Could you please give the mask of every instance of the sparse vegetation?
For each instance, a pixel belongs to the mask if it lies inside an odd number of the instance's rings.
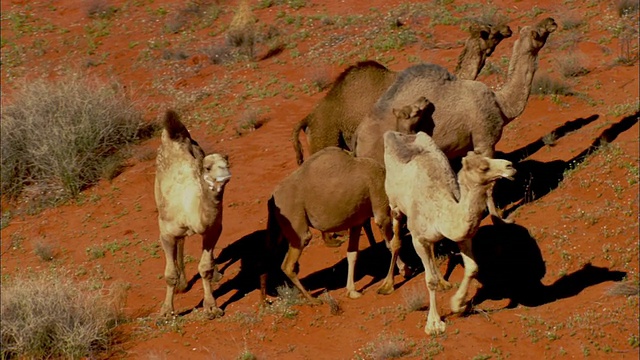
[[[535,76],[532,84],[531,94],[544,95],[573,95],[573,93],[568,85],[558,80],[554,79],[547,74],[543,74],[539,72]]]
[[[16,358],[65,358],[74,359],[97,356],[100,352],[108,349],[114,344],[116,334],[115,328],[122,319],[121,310],[125,293],[123,289],[113,288],[106,293],[88,290],[86,284],[74,284],[64,274],[48,273],[13,278],[7,282],[3,281],[1,296],[2,347],[0,352],[3,359]]]
[[[557,62],[557,66],[559,71],[564,77],[569,78],[583,76],[589,73],[589,70],[583,65],[585,56],[581,53],[574,53],[564,56],[558,58]]]
[[[24,85],[13,97],[13,102],[3,108],[1,125],[2,149],[1,159],[2,169],[1,189],[4,195],[15,198],[23,194],[24,190],[29,189],[29,197],[61,199],[77,196],[81,191],[108,173],[110,178],[122,162],[121,153],[122,148],[138,140],[142,125],[140,114],[118,86],[110,87],[73,76],[69,76],[57,81],[38,80]]]

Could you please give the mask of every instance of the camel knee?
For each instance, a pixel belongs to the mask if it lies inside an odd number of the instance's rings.
[[[177,272],[175,271],[171,272],[165,272],[165,280],[168,286],[173,287],[175,287],[178,283],[180,279],[180,278]]]

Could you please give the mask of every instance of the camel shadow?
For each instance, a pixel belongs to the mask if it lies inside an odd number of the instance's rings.
[[[513,180],[500,179],[496,182],[493,193],[495,205],[503,209],[503,216],[507,217],[522,205],[529,203],[546,195],[557,188],[564,178],[566,172],[581,164],[592,154],[603,146],[613,141],[623,132],[629,129],[638,122],[639,111],[636,114],[622,118],[619,122],[615,123],[605,130],[594,140],[592,144],[576,156],[568,161],[558,160],[547,162],[542,162],[534,160],[523,160],[530,155],[544,146],[546,136],[522,148],[507,154],[502,153],[496,154],[496,158],[502,158],[512,161],[517,172]],[[594,121],[597,115],[584,119],[579,119],[569,122],[550,133],[552,139],[571,131],[575,130],[576,126]]]
[[[391,254],[384,241],[380,241],[373,245],[359,251],[356,265],[354,273],[354,281],[358,281],[367,276],[371,277],[370,281],[361,288],[357,289],[359,291],[364,291],[376,283],[385,278],[388,272],[391,259]],[[312,273],[301,279],[301,283],[314,297],[326,290],[330,290],[345,289],[347,276],[348,266],[347,259],[343,258],[332,266]],[[413,246],[408,242],[403,240],[400,256],[410,266],[415,269],[417,265],[415,259],[419,259],[413,250]],[[395,284],[396,289],[411,278],[407,278]]]
[[[222,304],[218,306],[224,310],[228,305],[241,299],[249,293],[259,288],[259,278],[267,262],[282,263],[287,249],[281,246],[276,249],[275,254],[268,259],[264,256],[267,252],[267,230],[257,230],[239,239],[225,247],[216,258],[216,263],[223,277],[213,291],[213,296],[217,299],[235,290],[234,294]],[[286,277],[279,268],[272,267],[268,272],[267,284],[270,295],[274,293],[276,286],[284,282]],[[240,262],[240,269],[234,277],[225,281],[224,275],[234,263]],[[193,285],[201,278],[198,272],[189,281],[185,292],[190,290]],[[202,299],[194,308],[200,308],[204,305]],[[190,309],[179,314],[182,316],[194,311]]]
[[[482,226],[473,240],[473,251],[479,270],[476,278],[482,286],[477,291],[471,301],[474,306],[488,300],[510,299],[507,308],[515,307],[519,304],[530,307],[536,307],[576,295],[586,288],[607,281],[621,281],[627,275],[623,271],[612,271],[608,269],[587,264],[582,268],[570,274],[563,276],[550,285],[544,285],[541,281],[546,272],[546,266],[540,250],[535,239],[531,236],[526,228],[515,224],[508,224],[498,226],[492,225]]]

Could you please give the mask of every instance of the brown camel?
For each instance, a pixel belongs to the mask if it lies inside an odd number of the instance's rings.
[[[349,67],[340,74],[327,94],[317,105],[313,112],[300,121],[293,129],[292,140],[298,164],[303,163],[303,154],[299,136],[300,131],[304,130],[306,134],[310,155],[328,146],[336,146],[346,149],[352,144],[354,132],[378,99],[396,80],[397,73],[390,70],[375,61],[365,61]],[[472,24],[469,30],[470,35],[459,58],[456,68],[456,73],[460,79],[475,79],[483,66],[487,57],[491,55],[496,47],[502,40],[511,36],[511,29],[506,25],[493,26],[487,25]]]
[[[348,152],[336,147],[328,147],[314,154],[296,170],[278,185],[268,203],[268,243],[270,248],[276,248],[283,238],[288,242],[288,251],[280,268],[312,304],[317,304],[321,301],[312,297],[300,282],[294,269],[304,248],[311,239],[310,227],[325,232],[349,230],[349,239],[347,253],[348,266],[347,283],[347,297],[358,298],[362,294],[355,289],[354,272],[360,234],[363,224],[368,223],[372,216],[389,246],[392,236],[391,219],[389,213],[389,207],[384,188],[384,166],[370,159],[353,157]],[[264,300],[266,293],[266,271],[261,277],[261,292]]]
[[[429,310],[425,331],[429,334],[437,334],[445,331],[445,324],[440,318],[436,303],[436,289],[442,285],[442,276],[436,264],[434,256],[434,244],[446,237],[457,242],[460,248],[465,268],[465,274],[460,286],[451,300],[451,307],[455,314],[465,310],[464,304],[470,280],[478,270],[472,254],[471,241],[479,227],[485,209],[488,190],[498,178],[511,178],[516,172],[509,161],[489,158],[471,151],[462,160],[462,169],[458,172],[457,181],[447,158],[432,138],[422,131],[412,136],[390,131],[384,134],[384,159],[386,170],[385,189],[388,195],[393,221],[394,236],[392,240],[392,249],[399,249],[399,223],[401,218],[405,217],[415,249],[422,261],[430,299]],[[393,276],[387,276],[381,288],[393,288]],[[390,268],[393,269],[397,254],[393,253]]]
[[[449,159],[462,158],[470,149],[487,157],[493,157],[496,144],[501,136],[503,127],[523,112],[529,98],[533,76],[536,70],[538,53],[545,43],[548,37],[557,27],[554,19],[548,18],[533,26],[525,26],[520,30],[519,39],[515,42],[510,63],[507,82],[502,89],[494,92],[482,82],[458,79],[441,66],[430,64],[421,64],[410,67],[398,74],[396,81],[377,102],[369,116],[371,121],[381,121],[392,124],[396,121],[390,110],[408,103],[421,96],[426,97],[433,104],[432,131],[426,131]],[[494,220],[500,218],[490,195],[487,204]]]
[[[187,285],[183,255],[185,237],[195,234],[202,234],[202,254],[198,269],[203,282],[204,293],[203,308],[212,317],[222,315],[223,311],[217,307],[211,288],[212,282],[218,281],[221,276],[215,265],[213,251],[222,230],[222,200],[225,186],[231,177],[227,157],[220,154],[204,155],[204,151],[192,138],[176,112],[169,110],[165,116],[161,142],[156,161],[155,198],[157,207],[161,244],[165,253],[166,263],[164,276],[167,284],[166,296],[161,309],[160,316],[174,315],[173,301],[174,293],[184,291]]]

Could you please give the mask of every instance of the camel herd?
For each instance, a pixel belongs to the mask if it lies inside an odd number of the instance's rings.
[[[268,202],[267,249],[275,249],[285,241],[288,249],[280,269],[313,305],[322,302],[310,295],[298,279],[296,267],[302,251],[312,238],[310,227],[321,231],[326,242],[328,233],[348,230],[347,262],[347,296],[354,299],[363,295],[355,289],[354,272],[361,229],[365,230],[371,244],[375,242],[371,228],[371,217],[379,228],[392,255],[388,273],[378,290],[382,295],[394,291],[393,276],[396,263],[402,272],[404,265],[399,256],[401,229],[406,225],[416,251],[424,266],[430,304],[425,332],[432,334],[444,332],[445,326],[437,311],[435,291],[452,287],[441,274],[434,261],[434,244],[446,237],[458,243],[465,270],[462,283],[451,300],[451,309],[457,313],[465,310],[468,286],[478,269],[471,251],[471,241],[487,208],[495,222],[502,220],[493,202],[492,191],[496,179],[513,177],[515,171],[510,162],[493,158],[496,144],[501,136],[503,127],[523,112],[530,94],[538,53],[557,26],[553,19],[547,18],[535,25],[522,27],[513,47],[506,84],[496,92],[475,79],[488,57],[502,40],[513,35],[508,26],[472,26],[454,74],[435,64],[417,64],[396,73],[373,61],[361,62],[344,70],[312,112],[293,128],[293,144],[299,167],[277,186]],[[219,154],[206,155],[171,109],[165,115],[161,146],[158,150],[155,195],[159,216],[160,239],[166,258],[165,277],[167,288],[160,316],[173,315],[173,293],[185,291],[187,284],[184,269],[183,251],[185,236],[202,234],[202,254],[198,269],[204,284],[204,310],[214,317],[223,314],[212,294],[211,285],[221,277],[215,265],[213,250],[222,230],[222,201],[225,185],[231,177],[227,158]],[[305,161],[299,137],[304,130],[311,155]],[[262,300],[266,300],[266,267],[260,279]],[[461,168],[456,175],[450,164],[461,158]],[[266,251],[265,259],[275,254]]]

